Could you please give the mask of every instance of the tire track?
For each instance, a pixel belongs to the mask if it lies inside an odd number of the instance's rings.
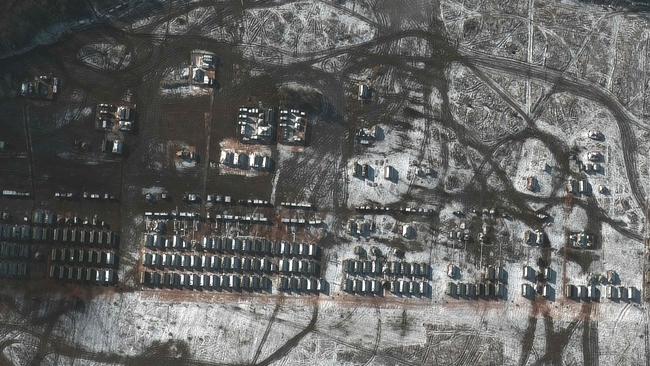
[[[272,363],[282,359],[308,334],[315,331],[316,322],[318,318],[319,306],[315,305],[313,310],[312,317],[308,325],[296,335],[290,339],[282,346],[275,351],[265,359],[260,362],[255,364],[257,366],[266,366]]]
[[[621,137],[622,151],[627,175],[631,190],[637,204],[645,213],[647,209],[644,189],[639,181],[635,156],[637,147],[633,132],[630,125],[634,125],[648,132],[649,127],[640,121],[628,111],[624,107],[611,92],[587,81],[572,77],[565,76],[562,72],[536,65],[532,65],[519,61],[485,54],[466,49],[460,49],[463,56],[463,62],[474,66],[479,65],[491,69],[519,76],[526,76],[556,85],[558,92],[566,91],[580,97],[602,104],[611,112],[617,123]]]
[[[255,353],[251,364],[255,365],[267,340],[268,336],[275,321],[277,315],[281,307],[281,302],[278,302],[275,307],[273,312],[270,318],[267,326],[258,346]]]
[[[374,361],[377,355],[381,338],[382,328],[381,316],[379,308],[377,308],[376,311],[377,319],[376,334],[374,346],[372,355],[364,365],[364,366],[368,366],[372,364],[372,361]]]

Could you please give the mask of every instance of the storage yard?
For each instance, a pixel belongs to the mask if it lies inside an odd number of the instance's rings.
[[[589,365],[640,365],[650,361],[648,195],[650,191],[646,51],[649,7],[632,2],[532,1],[308,1],[240,2],[87,0],[77,8],[48,8],[52,18],[38,26],[25,17],[43,4],[31,0],[0,8],[16,15],[0,44],[0,257],[0,365]]]

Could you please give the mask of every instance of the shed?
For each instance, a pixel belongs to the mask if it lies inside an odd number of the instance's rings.
[[[577,287],[571,284],[567,284],[564,289],[564,293],[565,297],[570,298],[576,298],[577,294]]]
[[[343,289],[344,291],[349,293],[353,292],[353,280],[349,278],[347,278],[344,283],[344,287]]]
[[[448,277],[453,278],[455,278],[457,272],[455,264],[449,263],[447,267],[447,273]]]
[[[527,280],[534,279],[535,275],[535,272],[533,268],[527,265],[524,265],[522,271],[522,277]]]
[[[447,295],[452,296],[456,296],[457,294],[457,287],[456,283],[452,282],[449,282],[447,286]]]
[[[467,295],[467,284],[465,283],[460,283],[457,287],[457,295],[461,297],[466,297]]]

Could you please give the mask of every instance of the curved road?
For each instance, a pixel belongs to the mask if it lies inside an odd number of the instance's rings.
[[[636,156],[637,144],[631,127],[632,123],[639,128],[649,131],[649,127],[641,122],[623,106],[611,92],[597,85],[585,80],[569,76],[560,71],[549,69],[539,65],[530,64],[520,61],[481,53],[466,49],[459,49],[463,63],[474,66],[478,66],[515,75],[528,77],[546,82],[555,85],[557,92],[566,91],[576,95],[602,104],[611,112],[615,119],[620,131],[624,162],[627,175],[633,195],[638,205],[642,208],[644,215],[647,209],[644,189],[640,183],[636,167]]]

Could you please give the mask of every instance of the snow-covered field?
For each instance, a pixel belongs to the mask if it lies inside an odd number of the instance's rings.
[[[0,365],[137,365],[141,364],[256,365],[634,365],[648,363],[649,309],[645,300],[647,201],[650,172],[646,100],[648,21],[626,9],[616,10],[575,1],[369,1],[325,1],[215,2],[174,0],[150,10],[134,0],[107,17],[108,24],[130,11],[143,13],[114,26],[125,34],[100,35],[84,34],[71,49],[72,57],[53,68],[74,85],[49,111],[43,102],[19,101],[15,132],[42,133],[48,115],[53,129],[65,131],[64,142],[76,138],[75,124],[90,122],[94,110],[86,103],[126,89],[138,106],[140,132],[129,135],[134,154],[111,162],[120,165],[120,249],[119,286],[101,289],[67,285],[46,300],[17,289],[0,290]],[[181,192],[156,206],[145,206],[141,196],[169,190],[218,192],[236,197],[228,210],[237,211],[240,199],[259,193],[275,207],[264,207],[272,224],[262,230],[272,240],[308,239],[322,246],[321,277],[330,285],[322,294],[267,294],[145,289],[137,284],[143,208],[184,211]],[[383,296],[355,295],[343,291],[345,259],[361,259],[357,248],[380,250],[383,260],[425,263],[431,267],[429,296],[397,296],[384,289]],[[225,117],[247,99],[277,105],[294,103],[308,109],[307,146],[245,145],[232,135],[234,120]],[[173,47],[210,50],[219,58],[218,87],[211,89],[189,85],[186,59]],[[615,270],[621,286],[639,289],[635,301],[609,300],[601,280],[599,299],[578,301],[565,296],[565,285],[585,286]],[[448,283],[484,283],[488,266],[502,267],[508,276],[501,299],[473,299],[445,294]],[[201,121],[185,136],[169,136],[172,127],[186,116],[183,103],[208,96],[218,138],[211,140]],[[83,23],[62,24],[35,36],[29,47],[49,43]],[[109,160],[98,153],[82,154],[65,150],[57,157],[93,166]],[[226,152],[270,158],[273,168],[254,170],[248,159],[227,161]],[[52,177],[33,173],[43,150],[29,151],[29,183],[46,185]],[[119,91],[91,90],[94,73],[114,75]],[[570,248],[570,234],[583,231],[593,235],[596,245],[590,249]],[[323,218],[323,225],[304,228],[281,223],[285,216]],[[536,286],[538,282],[552,288],[548,300],[537,294],[532,300],[522,295],[522,285]],[[354,137],[361,127],[382,131],[370,146],[362,146]],[[568,179],[587,180],[592,194],[566,194]],[[544,233],[544,244],[525,243],[527,232]],[[552,277],[523,277],[524,265],[539,274],[549,267]],[[599,171],[584,171],[592,153],[598,153]],[[373,88],[367,100],[356,95],[360,83]],[[366,232],[349,232],[350,221],[372,227]],[[280,208],[280,202],[304,202],[311,208]],[[176,158],[181,151],[193,151],[206,160]],[[254,180],[271,186],[247,191],[245,185]],[[404,207],[431,209],[429,214],[400,211]],[[372,214],[358,206],[391,207]],[[161,114],[161,105],[174,104],[174,113]],[[448,276],[449,263],[459,268],[455,279]],[[227,233],[246,236],[244,224]],[[589,139],[589,131],[600,131],[604,139]],[[383,274],[372,277],[386,281],[396,276]],[[14,143],[31,149],[31,139]],[[191,209],[205,214],[207,207],[196,205]],[[218,168],[219,175],[201,171]],[[48,57],[60,50],[43,50]]]

